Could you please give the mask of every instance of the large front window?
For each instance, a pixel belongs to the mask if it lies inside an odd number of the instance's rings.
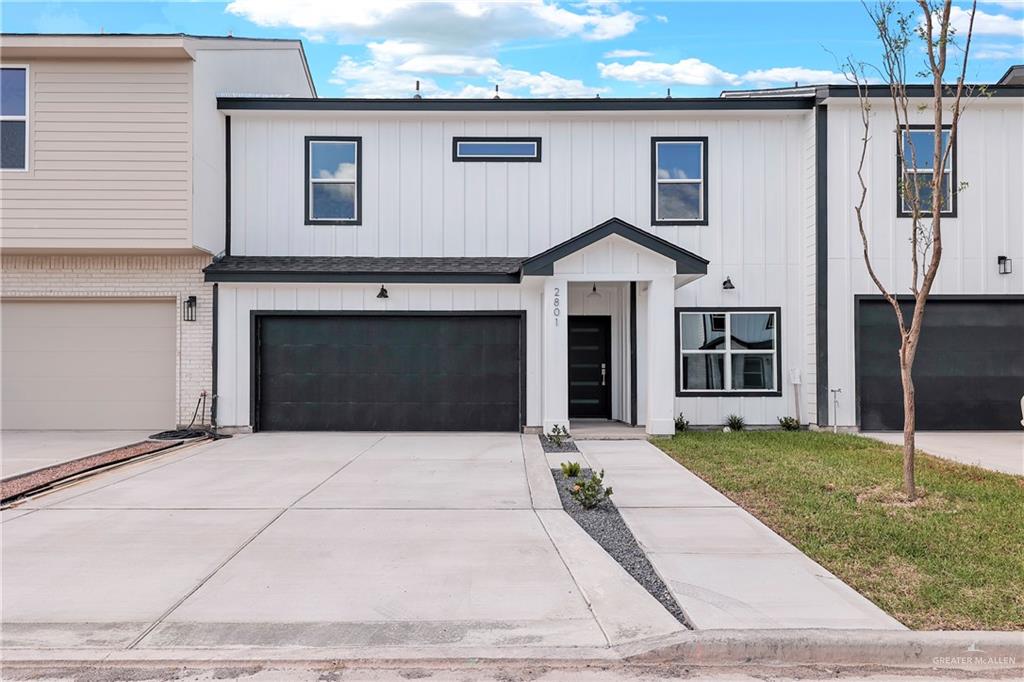
[[[917,208],[920,215],[930,215],[932,210],[933,179],[936,175],[935,168],[935,134],[932,125],[904,130],[901,138],[903,162],[905,172],[899,174],[898,199],[899,205],[898,216],[910,218],[913,214],[914,197],[917,196]],[[941,147],[944,158],[940,181],[941,201],[941,215],[950,216],[954,215],[955,147],[949,150],[950,130],[945,128],[942,133]]]
[[[776,394],[780,391],[778,355],[778,321],[779,313],[777,309],[715,310],[678,309],[678,395],[692,395],[696,393]]]
[[[683,224],[707,224],[707,186],[706,182],[707,164],[707,138],[677,138],[652,138],[652,224],[674,225]]]
[[[306,224],[360,224],[360,183],[361,139],[352,137],[306,137]]]
[[[28,166],[28,73],[27,67],[3,67],[0,71],[0,170],[26,170]]]

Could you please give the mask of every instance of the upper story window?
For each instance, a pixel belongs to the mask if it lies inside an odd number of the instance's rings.
[[[361,224],[361,137],[335,137],[317,136],[305,138],[306,197],[305,224]]]
[[[458,162],[480,161],[499,162],[505,161],[534,162],[541,162],[541,137],[454,137],[453,142],[453,161]]]
[[[28,166],[28,100],[27,96],[28,82],[28,67],[6,67],[0,68],[0,169],[9,170],[26,170]]]
[[[707,137],[666,137],[652,139],[652,225],[704,225],[708,224],[707,211],[707,200],[708,192],[706,179],[707,163]]]
[[[897,190],[898,200],[897,213],[898,217],[912,217],[912,199],[916,190],[918,201],[920,215],[931,216],[932,197],[932,183],[935,172],[934,165],[934,146],[935,140],[934,127],[930,125],[912,126],[901,134],[902,151],[906,173],[901,173],[897,159]],[[941,143],[946,162],[941,171],[941,215],[954,217],[956,212],[956,148],[949,149],[950,131],[949,126],[944,126]],[[948,148],[950,153],[944,154]]]
[[[677,312],[678,363],[677,368],[677,396],[730,394],[747,395],[780,395],[781,387],[778,339],[779,309],[750,309],[720,310],[679,308]]]

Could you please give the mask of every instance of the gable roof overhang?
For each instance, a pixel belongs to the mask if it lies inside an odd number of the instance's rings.
[[[522,264],[522,275],[533,275],[546,276],[553,275],[555,262],[561,260],[586,247],[612,235],[616,235],[674,261],[677,275],[696,275],[701,276],[707,274],[707,260],[670,242],[620,219],[614,217],[541,253],[524,260]]]
[[[332,256],[226,256],[216,260],[204,269],[205,282],[311,282],[360,283],[477,283],[504,284],[521,282],[524,276],[549,276],[554,274],[555,263],[607,237],[617,236],[674,261],[678,285],[706,275],[708,261],[676,245],[617,218],[612,218],[539,254],[525,259],[513,257],[366,257]]]

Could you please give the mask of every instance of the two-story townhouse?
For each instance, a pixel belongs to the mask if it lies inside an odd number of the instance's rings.
[[[0,209],[2,369],[0,424],[5,429],[166,429],[189,421],[203,392],[212,390],[212,291],[203,281],[202,268],[224,249],[225,119],[216,109],[216,96],[235,93],[307,97],[315,95],[301,42],[169,35],[4,35],[0,37],[2,154],[0,161]]]
[[[720,424],[730,413],[763,425],[789,414],[811,424],[892,428],[901,426],[894,329],[866,276],[853,217],[858,103],[851,88],[833,86],[739,93],[711,99],[475,100],[397,100],[222,98],[218,104],[230,123],[228,255],[206,269],[217,288],[218,420],[224,426],[260,429],[549,429],[585,417],[644,425],[650,434],[671,433],[680,412],[695,424]],[[965,115],[951,170],[945,263],[932,305],[918,372],[922,428],[1015,428],[1024,379],[1022,280],[1008,265],[1022,257],[1022,88],[996,84]],[[906,222],[897,203],[895,123],[886,117],[884,91],[874,88],[874,129],[869,151],[873,255],[903,289]],[[914,96],[927,105],[930,91],[920,87]]]

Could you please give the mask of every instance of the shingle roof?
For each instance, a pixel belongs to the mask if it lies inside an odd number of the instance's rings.
[[[303,281],[374,282],[381,280],[415,282],[455,282],[462,281],[485,282],[518,282],[522,259],[503,257],[351,257],[293,256],[227,256],[205,268],[206,281]]]

